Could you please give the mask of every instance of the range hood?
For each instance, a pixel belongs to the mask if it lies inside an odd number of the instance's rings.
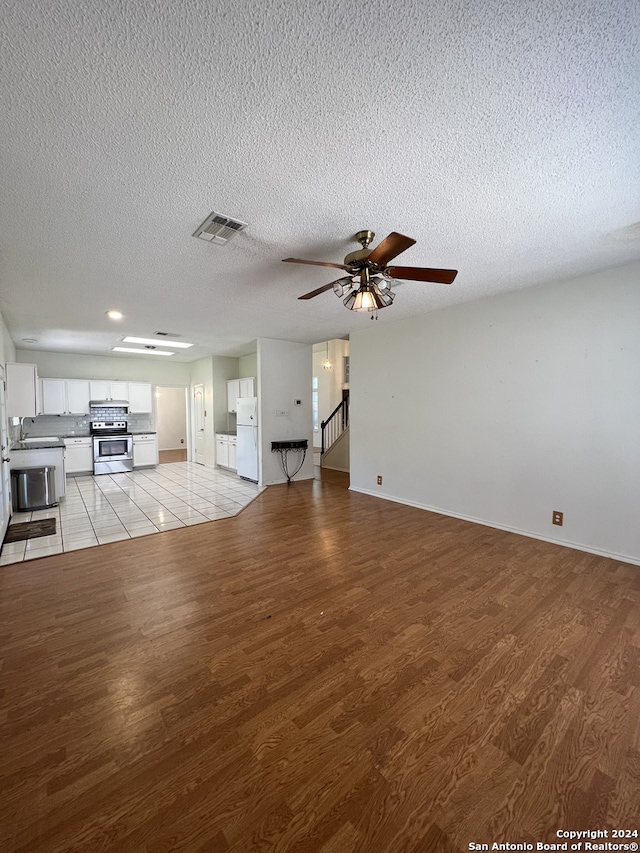
[[[129,405],[129,401],[123,400],[117,400],[109,399],[107,400],[90,400],[89,403],[90,408],[121,408],[126,407],[127,409]]]

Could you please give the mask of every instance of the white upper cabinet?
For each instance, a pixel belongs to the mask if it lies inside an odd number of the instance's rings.
[[[110,381],[110,395],[108,399],[115,400],[129,400],[128,393],[129,383],[120,381]]]
[[[41,393],[42,399],[41,414],[89,414],[90,385],[88,380],[71,380],[52,378],[42,378],[41,383]]]
[[[88,380],[82,380],[71,379],[66,380],[67,402],[67,412],[74,414],[89,414],[89,402],[91,398],[90,391],[90,384]]]
[[[41,385],[42,414],[64,414],[67,412],[66,403],[66,382],[64,379],[42,378]]]
[[[34,417],[40,414],[39,388],[37,372],[37,366],[32,364],[18,363],[6,363],[5,368],[6,394],[6,417]]]
[[[90,380],[90,391],[92,400],[128,400],[128,389],[129,383],[124,381],[94,380]]]
[[[227,411],[231,413],[237,413],[237,400],[240,395],[240,387],[239,380],[227,380]]]
[[[152,387],[150,383],[96,380],[45,378],[40,381],[42,402],[40,414],[88,414],[90,410],[89,400],[121,400],[129,402],[129,411],[135,413],[151,413],[153,409],[152,402]]]
[[[152,402],[152,387],[150,383],[146,383],[128,382],[128,396],[123,399],[129,399],[129,411],[132,413],[151,413],[153,409]]]
[[[255,391],[255,377],[244,378],[227,381],[227,411],[231,413],[237,413],[237,401],[239,397],[252,397],[256,396]]]
[[[254,377],[249,377],[247,378],[241,378],[239,381],[239,397],[255,397],[255,381]]]
[[[90,392],[92,400],[105,400],[110,399],[111,383],[105,380],[92,380],[90,383]]]

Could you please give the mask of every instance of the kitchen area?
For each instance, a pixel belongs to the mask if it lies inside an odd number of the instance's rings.
[[[55,519],[55,533],[3,544],[0,565],[233,516],[260,491],[255,483],[243,483],[233,472],[228,459],[226,467],[217,470],[187,462],[159,465],[158,441],[155,427],[154,386],[149,382],[38,377],[37,364],[9,363],[5,365],[6,389],[6,412],[9,434],[9,462],[13,513],[7,533],[15,524]],[[229,433],[234,424],[229,414]]]
[[[54,517],[57,532],[20,542],[3,541],[0,565],[237,515],[267,485],[287,482],[279,453],[273,452],[274,442],[311,440],[311,346],[261,338],[242,356],[208,356],[188,362],[171,362],[167,359],[85,355],[17,348],[5,363],[6,401],[4,455],[6,526]],[[314,477],[311,452],[296,476],[296,480]],[[175,423],[174,413],[182,407],[182,425],[161,434],[164,419]],[[166,457],[168,447],[175,448],[176,459]],[[20,506],[28,509],[12,510],[13,497]],[[40,469],[38,474],[16,472],[27,469]],[[242,412],[242,401],[250,401],[247,413]],[[95,466],[106,466],[107,473],[97,473]],[[106,404],[92,408],[91,401]]]
[[[153,418],[152,383],[38,377],[37,365],[22,363],[9,363],[5,365],[6,383],[6,412],[9,428],[12,485],[18,484],[19,488],[12,488],[14,511],[43,508],[65,495],[67,475],[117,473],[158,465],[158,450]],[[41,468],[47,469],[47,477],[37,479],[35,472]],[[51,493],[51,476],[54,484],[54,501],[47,500]],[[17,471],[26,472],[19,481]]]

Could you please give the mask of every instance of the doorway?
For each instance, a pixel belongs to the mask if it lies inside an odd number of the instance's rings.
[[[197,384],[193,386],[193,418],[194,440],[194,448],[193,459],[198,464],[205,465],[205,420],[204,397],[204,384]]]
[[[187,389],[183,386],[156,386],[155,392],[156,402],[156,423],[159,457],[159,463],[187,461],[188,455],[188,420]]]

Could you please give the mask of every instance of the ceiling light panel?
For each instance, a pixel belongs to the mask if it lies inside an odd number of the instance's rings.
[[[131,336],[127,336],[122,339],[124,343],[129,343],[147,345],[158,345],[158,339],[150,339]],[[161,342],[164,345],[169,345],[178,348],[188,348],[194,345],[192,343],[182,342],[163,338]]]
[[[119,352],[136,353],[141,354],[152,355],[171,356],[175,354],[175,352],[152,349],[147,349],[128,347],[122,347],[116,346],[111,348],[112,351]]]

